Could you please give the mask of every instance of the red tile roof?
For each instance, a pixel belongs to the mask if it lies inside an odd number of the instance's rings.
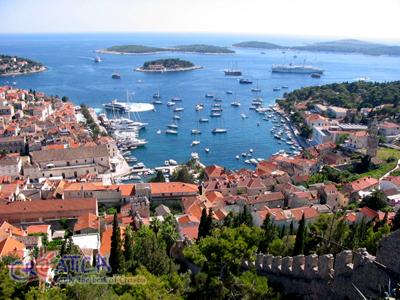
[[[377,184],[378,184],[379,181],[377,179],[370,177],[365,177],[358,179],[348,184],[348,185],[352,190],[354,192],[362,191],[363,190],[371,187]]]
[[[88,214],[82,215],[78,217],[77,221],[74,226],[74,232],[80,231],[84,229],[90,229],[99,230],[99,219],[95,214],[89,213]]]
[[[48,234],[51,226],[46,224],[43,224],[39,225],[32,225],[28,226],[26,230],[28,234],[42,233],[47,234]]]
[[[151,191],[152,194],[170,194],[189,193],[198,193],[198,189],[197,185],[185,183],[177,182],[159,182],[157,183],[150,183]]]
[[[20,258],[23,258],[23,253],[25,249],[25,245],[22,243],[16,240],[11,237],[7,237],[2,241],[0,243],[0,257],[9,256],[16,256]]]

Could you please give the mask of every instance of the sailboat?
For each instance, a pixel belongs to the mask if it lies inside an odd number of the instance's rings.
[[[257,86],[252,88],[251,87],[251,92],[256,92],[257,93],[261,92],[261,90],[258,85],[258,79],[257,82]]]
[[[161,96],[159,90],[157,90],[157,92],[153,94],[153,99],[161,99]]]
[[[227,133],[227,129],[223,127],[216,127],[218,128],[214,128],[212,131],[213,134],[218,134]],[[223,122],[223,120],[220,121]]]

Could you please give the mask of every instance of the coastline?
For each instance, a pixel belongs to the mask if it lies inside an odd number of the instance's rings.
[[[173,50],[175,49],[167,49],[164,51],[144,52],[129,52],[111,51],[104,49],[97,49],[99,50],[95,50],[95,53],[105,54],[116,55],[149,55],[154,54],[169,53],[173,53],[194,54],[215,55],[233,55],[237,53],[235,52],[230,53],[226,53],[220,52],[222,53],[212,52],[208,52],[188,51],[180,51],[179,49]]]
[[[41,67],[40,69],[36,70],[34,70],[26,72],[12,72],[4,74],[0,74],[1,77],[14,76],[23,75],[27,75],[37,73],[43,72],[47,70],[47,68],[45,67]]]
[[[194,67],[182,68],[171,69],[159,70],[147,70],[142,67],[135,68],[134,71],[148,73],[159,73],[176,72],[180,72],[191,71],[200,69],[204,68],[201,66],[192,66]]]

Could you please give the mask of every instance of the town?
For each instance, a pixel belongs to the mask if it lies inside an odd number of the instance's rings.
[[[346,244],[342,237],[334,237],[325,232],[315,251],[306,251],[303,244],[300,248],[299,233],[305,236],[322,223],[333,230],[329,222],[356,230],[360,226],[372,226],[370,234],[372,241],[368,245],[351,241],[351,247],[363,246],[373,255],[379,255],[378,243],[382,237],[400,228],[400,148],[395,145],[400,133],[400,126],[389,119],[378,123],[376,116],[366,125],[344,122],[348,113],[346,108],[316,104],[311,107],[296,103],[298,110],[302,109],[306,124],[311,130],[307,147],[298,155],[277,154],[257,164],[255,169],[228,170],[218,165],[207,166],[196,174],[198,180],[166,181],[161,171],[147,183],[120,183],[116,179],[126,174],[126,162],[113,138],[102,132],[87,119],[87,111],[95,115],[93,110],[72,104],[67,97],[58,98],[36,91],[30,91],[4,85],[0,90],[0,153],[0,257],[16,257],[25,262],[52,252],[64,255],[66,243],[94,264],[96,255],[104,257],[115,267],[115,247],[116,231],[126,241],[128,232],[150,228],[157,233],[163,223],[171,225],[176,235],[168,245],[169,254],[195,272],[196,260],[191,260],[190,249],[211,234],[211,228],[235,227],[242,224],[276,233],[259,249],[276,256],[288,256],[315,253],[322,255],[343,250]],[[54,278],[54,268],[47,267],[44,282],[51,283]],[[277,105],[276,110],[288,120],[290,114]],[[341,246],[334,251],[332,238]],[[398,248],[393,250],[392,257],[400,255]],[[187,167],[178,165],[175,172]],[[330,246],[323,249],[325,239]],[[392,269],[399,274],[398,266]],[[308,233],[304,233],[305,226],[309,228]],[[370,295],[375,296],[375,286]]]

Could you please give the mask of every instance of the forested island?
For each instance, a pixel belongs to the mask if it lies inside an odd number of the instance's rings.
[[[400,56],[400,46],[387,45],[367,42],[353,39],[346,39],[342,40],[314,43],[309,45],[301,46],[283,46],[266,42],[254,41],[243,42],[232,45],[236,47],[247,48],[270,49],[287,49],[308,51],[315,52],[327,52],[350,53],[357,53],[369,55],[381,55]]]
[[[17,56],[1,55],[0,53],[0,76],[6,76],[26,74],[40,72],[46,69],[41,63],[26,58],[16,57]]]
[[[179,45],[171,47],[156,47],[131,44],[133,45],[125,45],[113,46],[105,49],[97,50],[97,52],[109,54],[147,54],[161,52],[185,52],[207,54],[230,54],[236,52],[226,47],[217,46],[211,45],[201,44]]]
[[[202,67],[198,66],[197,66],[192,63],[192,62],[184,60],[182,60],[178,58],[170,58],[166,59],[161,59],[150,61],[145,62],[142,66],[135,69],[135,71],[146,72],[171,72],[188,71],[198,69]]]

